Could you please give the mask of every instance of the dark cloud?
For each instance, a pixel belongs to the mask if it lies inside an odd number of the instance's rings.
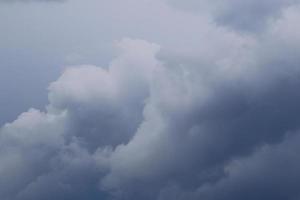
[[[296,132],[297,135],[288,135],[282,143],[278,145],[270,146],[268,145],[263,147],[252,156],[244,159],[233,161],[227,168],[227,176],[216,184],[208,185],[196,191],[193,195],[197,196],[197,198],[212,199],[289,199],[298,199],[300,195],[297,186],[299,183],[299,174],[298,170],[299,166],[299,158],[295,155],[299,150],[299,136]]]
[[[173,50],[142,40],[122,39],[115,47],[120,51],[106,69],[90,65],[67,68],[58,79],[49,85],[49,104],[44,112],[32,109],[20,115],[14,122],[5,124],[0,131],[0,198],[6,200],[65,199],[146,200],[191,200],[202,199],[207,200],[258,199],[294,200],[299,198],[298,186],[300,181],[298,153],[299,149],[300,111],[300,70],[299,66],[300,48],[299,28],[295,25],[300,19],[299,8],[295,6],[284,11],[281,16],[264,29],[259,35],[247,36],[207,23],[207,40],[199,48],[188,53],[185,49]]]

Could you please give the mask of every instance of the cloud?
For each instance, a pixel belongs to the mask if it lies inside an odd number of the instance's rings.
[[[255,32],[260,30],[267,26],[272,20],[276,20],[281,15],[283,10],[291,6],[299,3],[299,0],[266,0],[262,1],[256,0],[240,0],[210,1],[202,0],[198,1],[194,0],[183,1],[177,0],[167,0],[170,4],[180,9],[188,10],[198,12],[208,12],[209,16],[210,14],[218,24],[228,26],[232,28],[237,30]]]
[[[214,185],[208,185],[196,191],[194,195],[198,198],[211,199],[254,199],[252,198],[261,199],[295,199],[299,198],[299,192],[295,186],[299,184],[299,174],[298,170],[299,166],[299,159],[294,152],[299,152],[299,142],[300,142],[298,133],[294,133],[298,135],[288,135],[281,144],[272,146],[267,145],[257,152],[251,157],[233,161],[228,166],[226,170],[229,175]]]
[[[164,68],[156,76],[151,88],[150,96],[144,110],[144,119],[134,137],[128,144],[119,146],[113,153],[111,157],[111,172],[101,180],[102,187],[113,190],[117,198],[134,199],[166,199],[172,199],[174,186],[182,199],[200,199],[196,197],[185,197],[187,192],[200,190],[207,185],[217,183],[227,176],[225,169],[232,160],[250,156],[258,149],[265,144],[272,145],[280,143],[287,134],[299,129],[299,111],[300,107],[298,103],[300,97],[297,91],[299,84],[299,68],[297,63],[299,39],[294,33],[299,32],[296,27],[288,30],[289,23],[300,17],[291,9],[281,20],[253,44],[243,48],[239,58],[232,57],[222,62],[213,57],[208,66],[182,64],[175,68]],[[263,199],[263,195],[275,196],[271,189],[267,194],[259,193],[257,199]],[[237,195],[234,190],[230,195]],[[225,197],[221,199],[233,199]],[[294,36],[285,37],[290,34]],[[294,41],[293,45],[290,41]]]
[[[107,156],[104,152],[122,143],[127,143],[134,133],[140,122],[145,99],[147,95],[148,82],[159,63],[153,55],[159,50],[159,46],[140,40],[125,39],[116,45],[121,54],[110,65],[108,70],[94,66],[83,66],[67,69],[57,81],[52,83],[49,88],[49,103],[46,113],[33,109],[20,115],[18,119],[11,123],[5,125],[1,130],[1,143],[0,156],[2,161],[0,170],[1,182],[0,198],[5,199],[33,199],[37,198],[78,199],[87,198],[94,199],[104,196],[99,192],[98,181],[106,167],[98,166],[97,161],[102,159],[95,156]]]
[[[300,20],[299,7],[294,6],[283,11],[281,17],[275,20],[258,35],[244,35],[207,22],[203,27],[205,34],[202,45],[194,47],[187,45],[179,49],[171,49],[145,40],[131,39],[123,39],[115,44],[118,53],[107,67],[84,65],[67,68],[58,79],[49,85],[49,102],[44,112],[33,108],[22,114],[14,121],[3,126],[0,132],[0,198],[5,200],[60,199],[66,200],[71,199],[159,200],[214,199],[296,199],[300,196],[297,190],[299,183],[299,160],[297,156],[299,143],[300,115],[299,93],[300,79],[299,57],[300,51],[300,30],[295,24]]]

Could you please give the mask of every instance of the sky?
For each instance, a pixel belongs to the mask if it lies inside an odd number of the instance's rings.
[[[300,0],[91,0],[0,0],[0,200],[208,200],[300,200],[299,186],[300,182],[300,32]]]

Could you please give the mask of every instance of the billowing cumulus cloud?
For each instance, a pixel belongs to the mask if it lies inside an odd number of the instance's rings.
[[[263,10],[264,16],[276,16],[280,8],[281,14],[264,27],[259,34],[244,35],[239,29],[228,29],[211,22],[209,18],[203,18],[202,26],[201,45],[190,46],[179,40],[182,45],[174,45],[177,49],[144,39],[134,39],[124,38],[115,43],[116,55],[107,66],[81,65],[66,68],[59,78],[50,84],[48,90],[49,103],[44,110],[30,109],[11,123],[7,123],[0,129],[0,200],[31,200],[40,199],[75,200],[79,199],[128,200],[237,200],[242,199],[275,200],[299,200],[298,186],[300,182],[299,166],[300,124],[300,66],[300,29],[296,25],[300,19],[299,6],[276,1],[273,9],[268,5],[270,15]],[[238,1],[225,1],[224,6],[239,9]],[[250,21],[251,25],[256,26],[256,22]]]
[[[21,115],[13,122],[5,125],[1,131],[1,187],[0,198],[5,199],[23,199],[48,198],[67,199],[98,198],[104,194],[99,193],[100,189],[98,183],[102,174],[108,170],[105,161],[113,148],[121,144],[125,144],[132,138],[142,119],[142,113],[146,97],[149,93],[149,83],[156,69],[161,64],[154,57],[159,49],[158,45],[148,43],[144,41],[124,39],[117,44],[120,54],[110,65],[108,69],[92,66],[83,66],[67,69],[57,81],[52,83],[49,88],[49,103],[46,113],[32,109]]]

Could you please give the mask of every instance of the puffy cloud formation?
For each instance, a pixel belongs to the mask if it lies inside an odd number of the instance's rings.
[[[206,23],[207,41],[201,46],[190,49],[183,45],[181,49],[171,49],[145,40],[123,39],[115,44],[118,54],[106,68],[88,65],[67,68],[59,78],[49,86],[49,103],[44,111],[32,109],[22,114],[14,121],[3,126],[0,132],[0,200],[31,200],[40,199],[75,200],[79,199],[128,200],[202,200],[262,199],[295,200],[300,198],[298,188],[300,181],[299,165],[300,125],[300,69],[299,65],[300,49],[300,28],[294,25],[300,20],[299,7],[295,5],[284,9],[280,4],[282,15],[272,21],[260,34],[248,36],[211,23]]]

